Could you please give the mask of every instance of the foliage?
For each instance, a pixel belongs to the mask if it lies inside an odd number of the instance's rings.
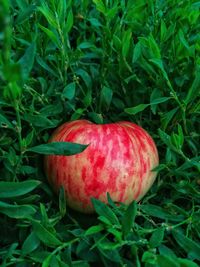
[[[0,8],[0,133],[0,181],[0,252],[1,266],[41,266],[84,267],[88,266],[185,267],[196,267],[200,265],[200,157],[199,153],[200,75],[200,27],[199,11],[200,3],[196,0],[157,0],[153,1],[135,0],[85,0],[81,1],[45,0],[18,0],[12,1],[2,0]],[[97,123],[125,120],[133,121],[145,128],[153,137],[158,147],[160,158],[159,175],[150,192],[138,203],[131,203],[129,207],[114,204],[108,195],[109,207],[94,198],[93,203],[97,213],[93,216],[77,214],[66,207],[65,196],[62,188],[58,197],[51,191],[43,172],[42,153],[64,153],[68,155],[81,151],[85,148],[79,145],[68,144],[63,149],[59,145],[45,146],[53,129],[65,121],[73,120],[85,117]]]

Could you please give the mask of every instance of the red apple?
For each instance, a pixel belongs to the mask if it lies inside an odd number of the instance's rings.
[[[113,201],[128,204],[134,200],[138,201],[145,195],[153,183],[156,177],[156,172],[152,171],[159,163],[158,153],[154,141],[144,129],[133,123],[125,121],[114,123],[98,125],[86,120],[79,120],[65,123],[54,132],[49,142],[64,141],[90,145],[84,151],[78,154],[70,156],[50,155],[45,157],[45,171],[50,183],[57,192],[62,185],[65,189],[68,205],[74,209],[86,213],[90,213],[94,211],[91,201],[91,196],[107,203],[107,192],[109,193]]]

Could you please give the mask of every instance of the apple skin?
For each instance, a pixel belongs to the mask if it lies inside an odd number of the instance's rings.
[[[48,179],[56,193],[62,185],[66,194],[67,204],[73,209],[85,213],[93,213],[94,209],[91,202],[91,196],[107,203],[107,192],[109,193],[113,201],[128,204],[134,200],[138,201],[145,195],[152,185],[155,180],[157,173],[151,170],[159,164],[157,148],[153,140],[145,130],[132,122],[124,121],[106,124],[95,124],[86,120],[78,120],[65,123],[56,129],[49,142],[55,142],[64,141],[82,144],[90,144],[82,153],[70,156],[51,155],[45,156],[45,172]]]

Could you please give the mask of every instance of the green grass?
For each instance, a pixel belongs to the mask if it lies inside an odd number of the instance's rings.
[[[165,0],[148,1],[140,0],[85,0],[79,1],[45,0],[18,0],[12,1],[2,0],[0,7],[0,172],[0,266],[29,267],[33,266],[70,267],[103,266],[110,267],[125,266],[130,267],[200,267],[200,123],[200,19],[199,12],[200,2],[193,0]],[[153,137],[157,145],[160,157],[159,174],[155,183],[146,196],[138,203],[133,203],[129,206],[116,206],[109,198],[109,207],[96,200],[92,200],[98,215],[82,215],[67,209],[63,190],[57,197],[52,191],[43,172],[42,155],[46,143],[54,128],[66,121],[85,118],[98,123],[114,122],[121,120],[133,121],[146,129]],[[83,147],[70,147],[72,152]],[[59,147],[55,148],[61,152]]]

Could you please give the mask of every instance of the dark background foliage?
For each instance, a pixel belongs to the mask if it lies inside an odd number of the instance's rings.
[[[0,178],[0,252],[1,266],[30,266],[55,267],[77,266],[196,267],[200,265],[200,158],[199,154],[200,74],[200,24],[199,14],[200,2],[193,0],[169,0],[165,1],[123,0],[64,1],[60,0],[41,1],[33,0],[2,0],[0,7]],[[109,198],[109,207],[96,200],[93,200],[97,215],[81,215],[66,208],[64,193],[61,189],[59,196],[55,195],[47,182],[43,172],[42,155],[46,146],[38,146],[47,142],[54,128],[66,121],[85,118],[98,123],[114,122],[121,120],[133,121],[146,129],[153,137],[157,145],[160,157],[159,174],[155,184],[139,204],[134,202],[128,207],[122,205],[117,207]],[[71,146],[61,151],[58,145],[57,153],[74,153],[84,148]]]

